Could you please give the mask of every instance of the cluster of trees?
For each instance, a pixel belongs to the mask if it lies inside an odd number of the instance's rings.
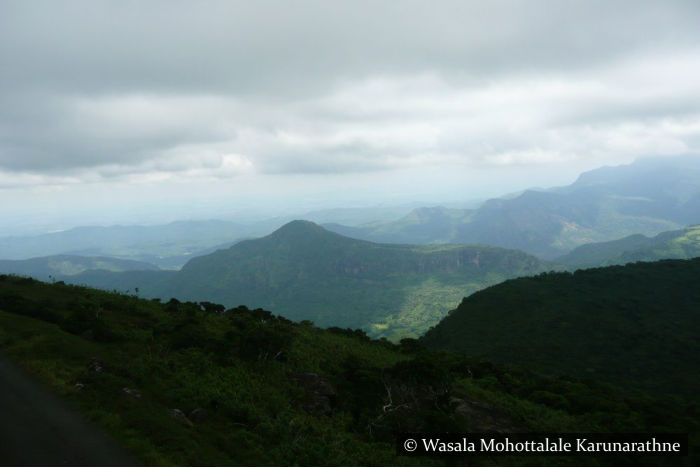
[[[447,349],[504,363],[515,364],[551,374],[570,374],[582,377],[592,377],[631,388],[640,388],[660,394],[695,396],[700,390],[700,377],[695,369],[700,366],[700,322],[697,312],[700,294],[696,278],[700,276],[700,258],[689,260],[671,260],[556,273],[547,273],[532,277],[510,280],[476,293],[464,299],[460,306],[420,340],[433,349]]]

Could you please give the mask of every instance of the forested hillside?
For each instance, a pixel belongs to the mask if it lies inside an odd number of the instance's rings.
[[[700,225],[695,225],[681,230],[665,232],[651,238],[639,234],[608,242],[586,244],[559,258],[555,261],[574,267],[591,267],[624,264],[639,261],[654,261],[664,259],[688,259],[700,256]]]
[[[455,350],[476,358],[484,358],[504,363],[523,365],[550,374],[569,374],[612,382],[631,388],[639,388],[662,394],[681,394],[695,398],[700,392],[700,307],[700,288],[697,281],[700,276],[700,258],[691,260],[670,260],[577,271],[573,273],[548,273],[533,277],[510,280],[467,297],[460,306],[420,340],[430,348]]]
[[[417,336],[436,323],[465,296],[484,287],[512,277],[533,274],[551,269],[552,265],[522,252],[477,245],[446,245],[424,246],[379,244],[342,237],[308,221],[293,221],[267,237],[242,242],[230,248],[191,260],[179,273],[151,288],[141,288],[150,295],[164,298],[175,297],[185,300],[213,300],[232,307],[240,304],[271,309],[292,320],[310,320],[322,326],[360,327],[377,336],[398,337]]]

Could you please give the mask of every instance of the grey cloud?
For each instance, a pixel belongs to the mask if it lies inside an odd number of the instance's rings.
[[[235,137],[235,132],[216,129],[211,122],[193,118],[165,124],[156,114],[149,129],[130,122],[142,117],[124,112],[116,118],[109,115],[109,107],[104,103],[104,115],[76,105],[76,96],[59,96],[43,93],[25,93],[12,96],[0,95],[0,167],[12,170],[47,171],[62,171],[114,163],[133,164],[159,156],[163,152],[183,144],[212,143],[229,140]],[[92,106],[97,108],[101,105],[99,101]],[[160,117],[168,117],[166,112]]]
[[[315,174],[350,173],[357,173],[386,170],[396,168],[396,163],[391,161],[391,155],[380,149],[358,142],[322,147],[312,147],[305,149],[288,149],[262,154],[258,159],[260,171],[271,174],[296,174],[300,173]]]
[[[650,47],[696,43],[698,2],[580,1],[502,1],[480,2],[448,1],[409,1],[298,2],[264,1],[256,2],[215,1],[194,3],[161,1],[143,2],[70,1],[64,2],[14,2],[5,8],[0,23],[1,54],[6,65],[0,78],[5,84],[85,92],[127,92],[144,89],[167,92],[259,92],[283,95],[300,91],[317,92],[319,87],[339,79],[351,79],[378,73],[402,73],[429,70],[453,72],[455,76],[489,77],[495,72],[511,72],[515,69],[578,67]]]
[[[373,77],[400,77],[433,72],[454,89],[487,86],[505,77],[553,73],[565,76],[602,67],[623,58],[686,48],[699,43],[700,4],[695,1],[493,1],[485,2],[408,0],[400,2],[372,1],[289,1],[128,2],[70,1],[5,1],[0,8],[0,167],[4,170],[46,172],[114,164],[139,166],[186,145],[228,143],[235,151],[239,126],[254,126],[263,132],[279,127],[294,127],[306,117],[314,125],[383,124],[388,116],[317,106],[318,101],[347,85]],[[260,171],[322,173],[379,170],[395,167],[397,159],[413,157],[411,150],[397,143],[383,145],[355,137],[331,143],[322,142],[298,148],[272,141],[269,147],[255,147],[249,155]],[[173,121],[152,117],[153,127],[147,131],[129,122],[129,115],[90,117],[72,102],[128,99],[131,95],[168,99],[213,96],[222,106]],[[562,116],[570,122],[645,112],[660,114],[683,112],[684,95],[673,104],[615,104],[605,110],[580,108]],[[437,142],[435,151],[446,145],[452,153],[481,146],[454,144]],[[484,141],[504,152],[513,148],[505,142]],[[533,142],[512,135],[516,149]],[[395,112],[391,120],[420,118]]]

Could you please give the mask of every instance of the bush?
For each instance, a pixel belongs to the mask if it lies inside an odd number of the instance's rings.
[[[240,340],[239,355],[246,360],[286,360],[286,353],[292,341],[292,336],[288,329],[275,323],[259,323],[243,333]]]

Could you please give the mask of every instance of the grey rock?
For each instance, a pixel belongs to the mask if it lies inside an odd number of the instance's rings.
[[[91,358],[89,363],[87,369],[92,372],[100,373],[104,371],[105,365],[102,361],[98,359],[93,357],[94,358]]]
[[[122,387],[122,392],[129,396],[134,397],[132,398],[140,399],[142,396],[140,392],[136,389],[128,388],[129,387],[124,387],[123,389]]]
[[[170,415],[177,420],[189,426],[193,426],[193,424],[184,413],[182,410],[175,408],[170,410]]]

